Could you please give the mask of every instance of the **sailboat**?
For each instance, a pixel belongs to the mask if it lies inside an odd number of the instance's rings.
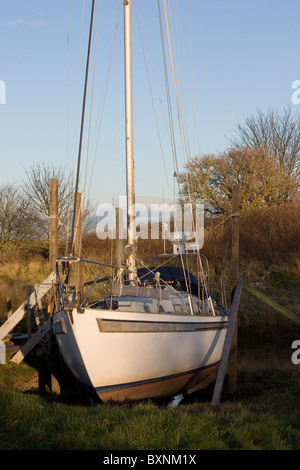
[[[61,355],[69,369],[80,383],[103,402],[131,402],[148,399],[154,401],[170,400],[177,395],[191,392],[205,386],[216,376],[222,353],[229,317],[228,309],[214,300],[204,275],[194,274],[183,267],[167,266],[167,258],[195,256],[198,260],[198,268],[202,266],[203,257],[198,253],[190,253],[185,250],[186,244],[183,238],[178,238],[174,253],[160,255],[147,266],[138,267],[135,257],[134,216],[130,215],[128,219],[128,229],[127,244],[124,250],[127,258],[124,266],[117,266],[80,258],[72,254],[72,242],[70,256],[58,258],[56,271],[58,290],[58,307],[52,318],[52,327]],[[135,205],[134,181],[132,115],[131,0],[124,2],[125,52],[125,111],[127,179],[127,205]],[[95,273],[94,280],[85,283],[85,293],[72,286],[71,275],[75,276],[80,263],[86,263]]]

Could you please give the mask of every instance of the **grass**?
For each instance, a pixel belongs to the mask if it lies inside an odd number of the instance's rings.
[[[211,405],[212,387],[189,397],[177,407],[159,406],[152,403],[142,403],[133,405],[91,404],[87,405],[78,400],[53,397],[50,393],[38,394],[38,372],[40,359],[33,358],[18,365],[8,362],[0,367],[0,450],[121,450],[125,451],[148,450],[174,450],[178,451],[201,450],[300,450],[300,366],[291,363],[291,336],[274,337],[267,340],[246,334],[242,331],[239,337],[237,392],[236,397],[228,397],[224,392],[222,402],[217,405]]]
[[[139,404],[132,406],[117,406],[105,404],[94,406],[71,405],[47,400],[36,394],[30,393],[22,393],[8,386],[2,386],[0,390],[0,449],[17,450],[131,450],[287,450],[300,449],[300,386],[294,383],[291,387],[280,390],[266,390],[258,396],[232,402],[225,402],[218,405],[212,405],[208,402],[193,401],[174,408],[156,406],[152,404]]]

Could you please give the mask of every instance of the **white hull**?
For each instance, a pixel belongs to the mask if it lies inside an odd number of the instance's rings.
[[[130,401],[148,398],[153,400],[171,397],[196,387],[216,370],[221,357],[228,321],[228,316],[204,316],[181,314],[146,313],[117,310],[102,310],[87,308],[81,314],[75,309],[68,313],[63,310],[56,313],[53,318],[54,330],[63,359],[76,378],[87,387],[94,390],[103,401]]]

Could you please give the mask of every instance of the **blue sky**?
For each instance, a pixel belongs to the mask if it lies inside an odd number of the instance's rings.
[[[168,0],[171,9],[174,38],[180,37],[180,50],[176,57],[177,79],[180,84],[180,102],[184,111],[188,158],[199,153],[217,153],[226,150],[237,123],[258,109],[266,111],[270,108],[282,109],[290,105],[294,113],[299,115],[300,105],[291,104],[292,82],[300,79],[300,0]],[[0,83],[6,84],[6,103],[0,105],[0,147],[1,163],[0,184],[9,183],[21,184],[26,177],[26,170],[38,163],[59,165],[70,168],[77,159],[85,61],[91,0],[11,0],[1,3],[0,28]],[[122,6],[117,30],[116,23],[120,0],[101,0],[98,32],[96,64],[94,69],[94,42],[91,62],[90,83],[82,161],[83,176],[80,190],[97,202],[107,202],[125,194],[123,55],[123,10]],[[138,197],[173,197],[173,160],[168,134],[168,116],[156,0],[137,0],[133,5],[134,133],[134,151],[136,174],[136,193]],[[149,51],[152,99],[150,95],[139,31],[136,19],[137,10],[145,39],[144,50]],[[116,39],[111,62],[108,86],[104,85],[115,30]],[[178,167],[183,168],[184,160],[181,140],[177,138]],[[89,126],[91,86],[94,71],[92,122]],[[86,156],[89,149],[90,159],[85,187]],[[174,122],[178,131],[176,105],[173,99]],[[95,32],[98,24],[98,1],[96,1]],[[103,89],[106,90],[104,108],[100,105]],[[96,127],[98,111],[101,118],[101,128]],[[80,46],[82,23],[83,27],[82,50]],[[172,88],[173,80],[169,69],[169,81]]]

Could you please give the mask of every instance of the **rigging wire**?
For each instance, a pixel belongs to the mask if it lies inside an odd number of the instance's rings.
[[[183,128],[183,121],[181,117],[182,112],[180,104],[178,84],[176,77],[176,70],[171,38],[170,23],[168,17],[168,13],[165,0],[163,0],[164,12],[169,50],[172,73],[173,77],[174,89],[177,111],[177,115],[181,138],[184,161],[187,169],[187,157],[186,134]],[[208,292],[207,283],[204,275],[204,271],[202,261],[200,254],[199,248],[197,248],[197,257],[199,261],[201,277],[202,277],[202,283],[206,292]],[[168,80],[166,81],[167,85],[168,101],[170,107],[169,111],[170,115],[170,124],[172,127],[172,135],[174,135],[174,129],[170,97],[169,86]],[[192,203],[190,178],[186,170],[186,184],[188,192],[188,200]],[[165,75],[167,78],[167,73],[165,49],[163,44],[165,71]],[[177,154],[175,150],[174,157],[176,154],[176,159],[174,158],[176,165],[177,173],[178,175],[178,167]],[[195,233],[195,222],[194,217],[192,219],[193,229]],[[177,179],[178,187],[179,196],[180,194],[180,186]],[[183,258],[181,255],[182,266],[184,266]],[[158,0],[159,12],[160,14],[160,5]],[[173,141],[175,147],[175,137]],[[161,21],[161,13],[160,15],[160,23]],[[188,284],[186,278],[186,286]],[[162,32],[162,25],[161,30]],[[163,38],[163,31],[162,36]]]
[[[92,141],[91,150],[93,149],[94,156],[92,162],[92,167],[90,171],[90,182],[88,186],[90,189],[91,185],[91,181],[93,174],[93,170],[95,162],[98,145],[99,141],[103,115],[104,111],[104,107],[106,99],[112,63],[113,53],[115,46],[119,24],[119,20],[122,0],[120,0],[118,9],[115,29],[110,48],[110,52],[105,74],[101,96],[99,103],[98,111],[96,121],[95,129]]]
[[[94,10],[95,0],[93,0],[92,5],[90,25],[89,41],[88,46],[87,58],[86,69],[85,81],[83,102],[82,109],[82,114],[81,125],[79,146],[78,155],[77,171],[76,178],[75,186],[74,205],[73,219],[72,228],[70,250],[70,254],[72,254],[74,241],[75,231],[75,222],[76,224],[75,218],[77,202],[77,195],[79,183],[80,167],[81,161],[81,157],[82,143],[84,123],[87,88],[89,70],[90,52],[93,26]]]
[[[192,84],[191,82],[192,98],[192,104],[193,126],[193,154],[196,155],[196,145],[195,141],[197,137],[198,149],[198,154],[200,154],[200,150],[199,137],[197,129],[195,113],[194,100],[194,72],[193,51],[193,43],[192,39],[193,37],[192,16],[192,11],[191,0],[189,4],[190,8],[190,38],[191,60],[191,78]]]
[[[174,11],[174,21],[171,14],[169,15],[170,19],[170,36],[172,37],[172,41],[169,42],[172,43],[176,46],[172,48],[172,52],[174,63],[174,70],[177,70],[176,89],[175,87],[176,94],[176,98],[178,101],[178,107],[181,121],[181,125],[182,139],[184,151],[187,159],[190,153],[189,145],[188,130],[188,126],[186,122],[185,103],[186,101],[184,97],[185,93],[184,92],[185,88],[182,84],[183,79],[182,74],[181,57],[187,58],[184,49],[181,55],[180,53],[182,47],[184,47],[184,42],[182,38],[181,33],[180,23],[178,19],[178,15],[176,6],[176,2],[172,2],[173,7]],[[171,11],[170,3],[169,5],[169,11]],[[176,43],[175,38],[177,38],[177,46]]]
[[[95,66],[97,53],[98,35],[99,28],[100,6],[101,0],[99,0],[98,9],[97,24],[96,41],[95,41],[94,60],[93,73],[91,90],[90,107],[89,121],[88,130],[87,144],[86,157],[86,166],[84,182],[83,191],[84,198],[85,198],[86,190],[87,175],[88,171],[89,157],[89,146],[90,142],[91,124],[92,117],[93,101],[94,92],[95,72]]]
[[[138,9],[136,2],[136,0],[134,0],[134,5],[135,7],[137,20],[141,43],[144,60],[146,71],[148,84],[152,103],[157,132],[158,132],[158,136],[161,153],[163,162],[166,179],[170,195],[171,197],[168,175],[162,145],[161,137],[158,124],[157,115],[155,108],[154,100],[151,86],[151,82],[149,74],[149,71],[146,60],[145,49],[143,45],[144,40],[152,70],[153,71],[152,63],[151,63],[149,51],[147,44]],[[156,86],[157,86],[156,80],[155,79]],[[155,78],[155,74],[154,77]]]
[[[178,173],[178,162],[177,158],[175,138],[173,118],[172,108],[171,104],[170,91],[167,66],[166,57],[163,28],[162,23],[162,18],[160,4],[160,0],[158,0],[158,7],[159,17],[161,36],[161,40],[163,59],[164,66],[165,84],[167,97],[168,107],[169,121],[171,141],[171,145],[173,156],[173,161],[174,175]],[[174,195],[174,201],[175,199],[175,193]],[[174,190],[175,192],[175,187]]]
[[[184,160],[186,164],[186,149],[183,129],[183,125],[181,115],[178,87],[176,78],[176,74],[172,44],[170,32],[170,28],[167,10],[166,4],[166,0],[163,0],[164,11],[165,17],[166,26],[169,49],[170,59],[173,78],[174,89],[177,112],[178,123],[181,135],[181,140]],[[188,184],[189,198],[190,196],[190,188],[188,175],[186,175],[187,180]]]
[[[169,109],[169,117],[173,147],[173,152],[174,162],[176,170],[176,174],[178,175],[178,165],[176,149],[173,118],[172,111],[170,95],[170,90],[168,76],[168,71],[167,66],[165,49],[162,22],[161,12],[160,5],[160,1],[158,0],[158,5],[160,24],[161,33],[161,37],[163,53],[165,76],[166,87]],[[184,271],[184,275],[186,287],[188,287],[188,285],[185,270]],[[180,254],[181,262],[184,268],[183,258],[181,252]],[[165,16],[166,18],[166,10],[165,12]],[[169,48],[171,53],[170,46]],[[172,55],[171,60],[172,62]],[[164,4],[165,7],[165,1]],[[167,24],[167,18],[166,19]],[[168,33],[168,27],[167,30]],[[175,229],[176,231],[176,226]]]
[[[67,210],[66,233],[66,254],[67,254],[69,238],[70,226],[70,219],[72,211],[71,208],[74,200],[73,187],[74,156],[75,154],[75,138],[77,133],[76,129],[77,125],[77,119],[75,119],[73,142],[72,160],[71,169],[67,173],[69,186]],[[81,26],[80,49],[79,53],[78,68],[77,99],[78,99],[76,108],[79,109],[79,94],[80,74],[82,54],[83,34],[85,11],[85,0],[83,0],[83,4]],[[68,0],[67,19],[67,66],[68,70],[67,77],[67,93],[69,97],[70,82],[69,77],[69,59],[70,55],[69,40],[70,36],[69,27],[69,18],[70,14],[69,5],[69,0]],[[67,123],[67,134],[69,127],[69,100],[68,98]],[[67,149],[67,169],[69,165],[69,149]],[[67,137],[67,141],[69,141],[69,137]],[[74,115],[77,116],[78,112]]]

